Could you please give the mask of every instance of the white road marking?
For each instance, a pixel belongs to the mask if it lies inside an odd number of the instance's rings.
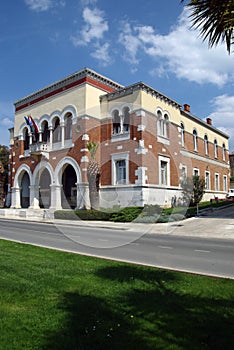
[[[173,249],[173,247],[167,246],[158,246],[159,248],[166,249]]]
[[[210,251],[206,250],[200,250],[198,249],[193,251],[205,253],[210,253]]]

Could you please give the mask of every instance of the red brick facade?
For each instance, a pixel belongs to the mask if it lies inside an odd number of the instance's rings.
[[[144,84],[133,85],[126,88],[90,70],[83,70],[70,77],[15,103],[16,119],[14,134],[11,140],[12,145],[10,159],[10,182],[12,189],[12,207],[21,207],[24,199],[24,206],[33,208],[48,207],[55,209],[63,207],[63,197],[70,203],[75,203],[73,207],[89,207],[87,175],[87,168],[90,156],[87,146],[89,140],[99,145],[95,158],[101,167],[100,188],[101,205],[110,207],[117,204],[122,206],[151,204],[169,205],[173,196],[181,197],[180,179],[185,168],[187,176],[192,176],[195,170],[201,177],[210,176],[205,198],[224,197],[229,186],[228,136],[213,127],[210,120],[205,122],[190,114],[190,105],[185,105],[183,110],[179,104]],[[36,141],[22,117],[31,114],[40,129]],[[59,141],[54,142],[55,124],[55,117],[59,119]],[[65,135],[69,117],[72,121],[71,135],[67,140]],[[46,142],[42,142],[45,125],[49,136]],[[40,203],[44,190],[46,206]],[[46,170],[45,182],[41,182],[42,174]],[[80,103],[73,102],[76,93]],[[180,121],[184,124],[183,136]],[[84,95],[84,107],[80,107]],[[203,138],[207,136],[207,148]],[[29,145],[26,146],[26,131]],[[214,144],[217,137],[216,153]]]

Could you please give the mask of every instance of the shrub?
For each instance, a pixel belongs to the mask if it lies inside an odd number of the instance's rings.
[[[120,210],[120,211],[116,213],[112,213],[110,220],[112,221],[119,222],[131,222],[137,218],[141,213],[143,209],[142,207],[127,207]]]
[[[95,210],[66,210],[58,210],[60,211],[55,211],[54,216],[56,219],[73,220],[91,220],[104,221],[108,221],[110,218],[112,214],[108,212],[106,212]]]

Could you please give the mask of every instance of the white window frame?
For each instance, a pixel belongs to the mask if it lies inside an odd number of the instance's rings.
[[[198,137],[197,131],[195,128],[193,131],[193,141],[194,151],[197,152],[198,150],[198,143],[197,145]]]
[[[199,169],[195,167],[194,169],[193,167],[193,175],[196,176],[194,175],[200,176],[200,170]],[[194,173],[197,172],[197,174]]]
[[[184,123],[181,122],[180,126],[181,132],[181,146],[184,147],[185,145],[185,130]]]
[[[223,142],[222,149],[222,157],[224,162],[226,159],[226,154],[225,156],[226,151],[226,147],[224,143]]]
[[[220,180],[219,173],[215,173],[215,184],[214,182],[215,187],[215,191],[219,191],[220,189]],[[217,184],[217,180],[218,178],[218,182]]]
[[[223,175],[223,190],[224,192],[228,192],[228,188],[227,175]]]
[[[158,159],[159,178],[159,184],[163,186],[167,186],[166,187],[170,186],[170,158],[168,157],[163,156],[159,156]],[[167,163],[166,174],[166,184],[164,183],[162,183],[161,178],[161,162],[163,162]]]
[[[205,134],[204,139],[204,145],[205,155],[208,155],[209,153],[209,148],[208,143],[209,143],[207,134]]]
[[[210,190],[210,186],[211,188],[210,183],[210,171],[205,171],[205,188],[206,190]],[[207,180],[208,178],[208,182]]]
[[[125,153],[112,154],[111,156],[112,168],[111,179],[112,177],[112,185],[127,185],[129,184],[129,152],[125,152]],[[126,164],[126,179],[125,183],[119,184],[117,182],[117,180],[116,165],[118,161],[123,161],[121,160],[125,160]]]
[[[217,158],[218,158],[218,144],[216,138],[214,141],[214,157]]]

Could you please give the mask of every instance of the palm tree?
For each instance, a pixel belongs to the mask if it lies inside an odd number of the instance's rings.
[[[192,23],[192,27],[200,29],[200,34],[203,39],[204,40],[208,39],[209,48],[215,46],[220,42],[226,42],[227,51],[230,55],[232,45],[234,45],[234,0],[190,0],[187,5],[192,11],[190,16]],[[180,1],[184,3],[184,0]]]
[[[95,159],[96,152],[98,148],[98,144],[94,142],[89,142],[87,145],[91,158],[89,162],[87,170],[87,174],[89,186],[89,195],[90,199],[91,209],[99,209],[99,191],[100,171],[100,167],[98,163]]]

